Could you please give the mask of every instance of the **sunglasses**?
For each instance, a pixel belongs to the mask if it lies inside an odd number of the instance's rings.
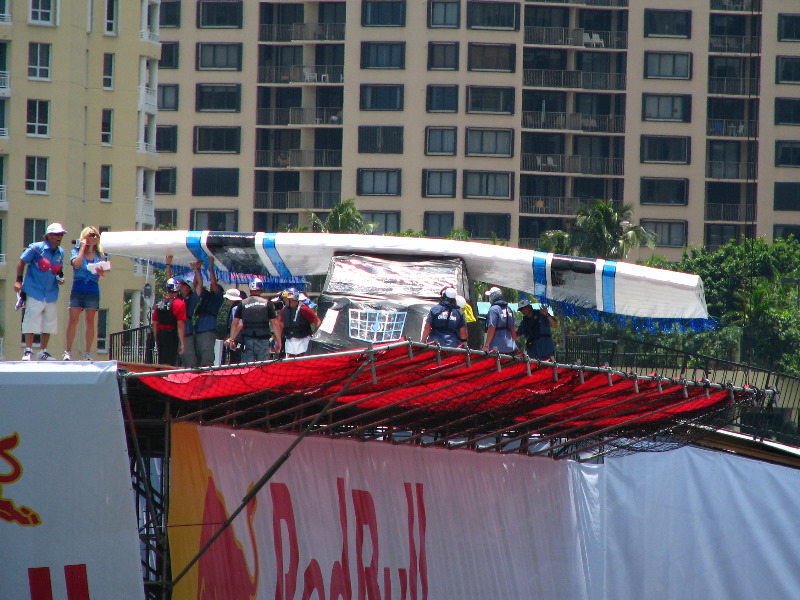
[[[96,238],[99,236],[95,233],[90,233],[89,235],[88,233],[88,237],[92,238]]]

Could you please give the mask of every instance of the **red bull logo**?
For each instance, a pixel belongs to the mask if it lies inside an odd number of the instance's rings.
[[[17,506],[14,501],[4,496],[4,485],[12,484],[19,480],[23,473],[22,463],[10,452],[19,445],[19,434],[15,432],[11,435],[0,439],[0,520],[25,526],[36,526],[41,524],[41,519],[38,513],[26,506]]]

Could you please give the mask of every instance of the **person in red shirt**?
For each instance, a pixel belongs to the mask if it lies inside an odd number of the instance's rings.
[[[288,288],[281,295],[285,305],[280,314],[283,325],[283,333],[286,339],[283,347],[287,357],[304,355],[308,350],[309,345],[313,332],[321,326],[321,321],[315,312],[307,305],[299,302],[300,294],[296,288]]]
[[[159,364],[178,366],[178,354],[183,354],[185,349],[185,324],[187,319],[185,302],[177,296],[181,285],[178,279],[169,278],[166,284],[166,293],[163,299],[154,306],[152,317],[152,326],[158,352]]]

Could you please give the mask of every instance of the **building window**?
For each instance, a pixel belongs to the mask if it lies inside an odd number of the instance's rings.
[[[101,128],[101,144],[107,146],[112,144],[113,138],[113,109],[102,109]]]
[[[510,228],[511,218],[510,214],[504,213],[497,214],[487,213],[464,213],[464,227],[472,239],[491,239],[495,236],[500,239],[510,239]]]
[[[648,178],[641,178],[640,195],[640,204],[671,205],[686,205],[688,202],[688,179]]]
[[[648,220],[642,219],[640,224],[645,229],[656,234],[655,246],[682,247],[686,244],[687,221],[664,221]]]
[[[641,136],[641,162],[646,163],[670,163],[689,164],[689,144],[690,138],[686,137],[658,136]]]
[[[276,232],[293,231],[297,231],[299,224],[299,213],[276,212],[258,211],[253,213],[253,226],[256,231]],[[321,212],[315,212],[324,222],[325,215]]]
[[[372,153],[403,154],[403,141],[404,127],[400,126],[359,126],[358,131],[358,153]]]
[[[800,98],[776,98],[775,103],[775,125],[800,125]]]
[[[51,44],[43,43],[35,43],[29,43],[28,78],[36,80],[50,80]]]
[[[642,121],[670,121],[691,122],[691,95],[669,95],[643,94],[642,113]]]
[[[242,67],[242,43],[197,43],[197,70],[220,70],[241,71]]]
[[[424,229],[428,237],[439,238],[445,238],[451,233],[454,226],[454,213],[450,212],[424,212]]]
[[[460,0],[428,0],[428,26],[431,28],[458,28],[460,20]]]
[[[243,5],[242,1],[232,0],[214,1],[210,0],[199,0],[197,4],[197,28],[236,28],[241,29],[243,21]]]
[[[101,201],[110,201],[111,197],[112,165],[105,164],[100,166],[100,197]]]
[[[644,9],[645,14],[644,33],[645,37],[666,37],[691,38],[691,11],[671,10]]]
[[[516,45],[512,44],[496,44],[468,43],[468,70],[473,71],[490,71],[511,72],[515,72]]]
[[[159,168],[155,174],[155,194],[168,194],[172,195],[176,194],[177,178],[177,171],[176,167],[167,167],[163,168]]]
[[[423,169],[422,174],[422,197],[455,197],[456,191],[456,170],[441,170]]]
[[[358,195],[400,195],[401,187],[401,169],[358,169],[357,192]]]
[[[778,14],[778,41],[800,41],[800,15]]]
[[[512,173],[506,172],[478,171],[464,171],[463,198],[487,198],[503,200],[510,200],[512,196]]]
[[[156,149],[158,153],[173,153],[177,151],[177,143],[178,125],[157,125],[156,130]]]
[[[687,53],[645,52],[645,78],[682,79],[691,79],[691,54]]]
[[[466,156],[496,156],[511,157],[513,153],[513,130],[509,129],[493,129],[467,128]]]
[[[776,73],[777,77],[777,83],[800,84],[800,56],[778,56]]]
[[[196,126],[194,129],[194,153],[231,153],[238,154],[240,151],[241,127],[226,127]]]
[[[457,112],[458,108],[458,85],[427,85],[426,108],[427,112]]]
[[[35,242],[41,241],[44,237],[45,232],[47,225],[47,219],[26,218],[24,221],[24,226],[23,245],[26,247]]]
[[[27,135],[35,137],[49,137],[49,108],[50,102],[46,100],[27,100]]]
[[[113,53],[105,53],[103,59],[103,65],[102,86],[104,90],[114,90],[114,78],[115,56]]]
[[[239,195],[239,168],[193,168],[192,173],[192,196],[219,196],[234,197]]]
[[[179,42],[161,42],[161,56],[158,65],[158,69],[177,69],[179,66]]]
[[[118,0],[106,0],[105,5],[105,16],[104,33],[107,35],[118,35]]]
[[[774,182],[774,210],[789,211],[800,211],[800,182]]]
[[[177,209],[154,209],[155,225],[156,228],[177,228]]]
[[[458,70],[459,42],[429,42],[428,47],[428,70]]]
[[[512,87],[490,87],[468,86],[467,91],[467,112],[474,113],[514,114],[515,89]]]
[[[239,112],[241,101],[241,84],[197,84],[196,89],[196,111],[221,112]]]
[[[191,212],[191,226],[193,230],[198,231],[208,230],[213,231],[238,231],[238,210],[203,210],[193,209]]]
[[[96,347],[98,353],[107,353],[108,351],[109,309],[99,309],[97,312],[97,334]]]
[[[376,223],[373,233],[378,234],[400,233],[400,212],[385,212],[365,211],[363,214],[366,222]]]
[[[405,42],[361,42],[361,69],[405,69]]]
[[[162,0],[160,5],[159,18],[159,28],[175,28],[180,27],[181,5],[181,0]]]
[[[158,110],[170,111],[171,110],[178,110],[179,88],[178,84],[159,84],[157,88],[157,104]]]
[[[773,240],[782,239],[780,238],[787,239],[792,236],[800,240],[800,225],[777,224],[773,226]]]
[[[455,155],[456,151],[456,127],[428,127],[426,130],[426,141],[425,154],[430,155]]]
[[[378,0],[364,0],[362,3],[362,26],[367,27],[401,27],[405,26],[406,10],[406,4],[405,0],[400,1]]]
[[[55,21],[55,4],[56,0],[30,0],[30,24],[47,25],[52,25]]]
[[[365,111],[380,110],[390,110],[394,111],[403,110],[403,105],[404,89],[403,85],[381,85],[363,84],[360,89],[360,109]]]
[[[519,3],[514,2],[480,1],[467,1],[467,27],[473,29],[490,29],[519,30],[519,25],[520,7]]]
[[[775,155],[775,166],[784,167],[800,167],[800,141],[779,140],[774,143],[776,148]]]
[[[35,156],[26,156],[25,185],[25,190],[29,193],[46,194],[48,191],[48,166],[49,160],[47,157]]]

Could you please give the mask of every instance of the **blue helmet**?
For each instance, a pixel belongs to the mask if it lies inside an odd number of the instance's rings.
[[[282,298],[287,299],[299,300],[300,296],[300,293],[298,289],[294,287],[290,287],[283,291],[281,295]]]
[[[250,283],[248,288],[252,291],[264,291],[264,283],[262,279],[255,277]]]
[[[166,283],[166,289],[171,292],[175,292],[179,291],[180,287],[180,280],[174,277],[168,279]]]

